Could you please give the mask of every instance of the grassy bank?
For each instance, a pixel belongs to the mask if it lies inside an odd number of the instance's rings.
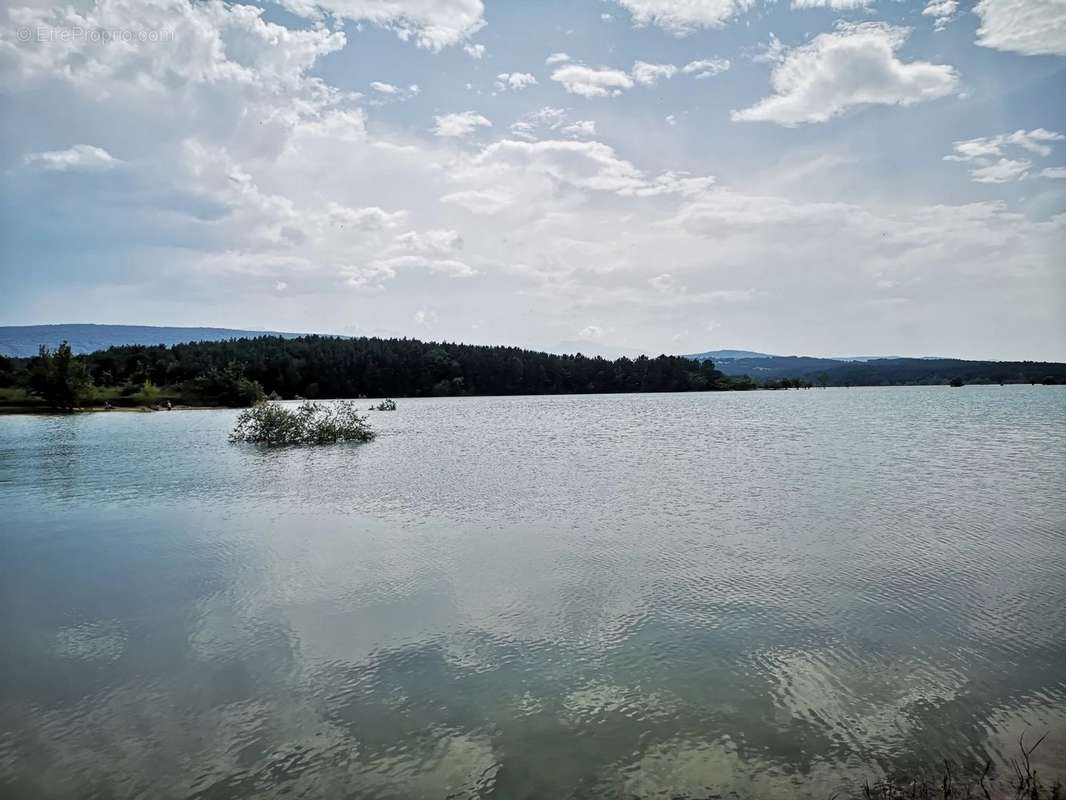
[[[123,394],[118,387],[94,387],[91,394],[79,400],[76,411],[139,411],[166,408],[169,402],[171,408],[200,408],[219,407],[219,404],[204,402],[202,398],[189,397],[174,389],[162,389],[154,399],[148,399],[136,394]],[[0,414],[17,414],[62,413],[45,402],[42,398],[31,393],[25,389],[17,387],[0,388]]]

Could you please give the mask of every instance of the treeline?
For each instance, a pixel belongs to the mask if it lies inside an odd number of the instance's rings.
[[[966,384],[1044,383],[1049,384],[1066,383],[1066,363],[1024,361],[1006,362],[951,359],[888,358],[863,361],[842,361],[822,358],[769,356],[769,357],[722,360],[716,366],[726,373],[750,375],[762,386],[769,388],[784,381],[801,381],[816,385],[849,386],[946,385],[957,379]]]
[[[159,387],[159,396],[216,405],[247,405],[260,395],[314,398],[392,397],[698,391],[756,388],[750,378],[725,376],[709,361],[700,362],[676,356],[607,359],[542,353],[511,347],[426,342],[410,339],[304,337],[293,339],[267,336],[236,340],[160,346],[124,346],[72,358],[86,370],[96,392],[124,398],[142,394],[145,386]],[[33,376],[43,373],[44,360],[55,355],[46,353],[32,359],[4,359],[0,364],[0,386],[32,387]]]
[[[848,362],[827,371],[830,385],[876,386],[881,385],[937,385],[960,381],[965,384],[1005,384],[1009,383],[1046,384],[1066,384],[1066,364],[1050,362],[1007,362],[967,361],[955,359],[902,359],[881,359],[865,362]],[[802,377],[813,377],[808,373]]]

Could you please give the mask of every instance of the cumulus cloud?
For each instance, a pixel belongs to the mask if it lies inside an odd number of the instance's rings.
[[[944,30],[947,26],[954,18],[957,12],[958,4],[957,0],[929,0],[926,6],[923,10],[922,14],[934,18],[934,30],[939,31]]]
[[[546,107],[520,119],[507,141],[459,147],[426,131],[397,130],[376,117],[375,103],[393,96],[370,87],[365,98],[329,84],[319,60],[344,46],[345,36],[331,25],[292,27],[266,21],[257,8],[211,2],[87,0],[76,14],[65,7],[0,12],[5,110],[24,122],[4,140],[9,169],[0,179],[10,214],[5,231],[35,267],[50,264],[49,304],[60,311],[85,307],[85,284],[68,280],[106,262],[91,299],[102,316],[187,308],[219,318],[244,318],[277,310],[337,331],[357,317],[366,330],[403,331],[417,309],[440,308],[439,335],[459,338],[472,332],[456,305],[477,305],[485,341],[552,342],[592,325],[607,337],[624,330],[630,346],[671,348],[670,335],[679,330],[705,331],[709,320],[740,340],[761,335],[769,318],[810,337],[809,308],[833,303],[833,338],[857,341],[877,327],[898,330],[898,312],[871,304],[885,294],[906,300],[915,339],[996,352],[1012,308],[1026,307],[1032,337],[1010,343],[1035,355],[1061,331],[1061,249],[1066,231],[1063,215],[1034,220],[1017,208],[993,203],[930,205],[896,201],[813,202],[802,194],[811,181],[786,184],[744,175],[743,189],[721,186],[675,152],[627,156],[596,140],[593,114]],[[105,193],[72,179],[47,228],[65,232],[60,242],[26,233],[41,215],[43,184],[29,172],[48,168],[37,151],[60,153],[75,141],[127,160]],[[15,25],[53,24],[129,29],[174,28],[176,41],[116,46],[81,41],[62,47],[16,43]],[[1027,130],[968,145],[988,163],[1030,161],[1029,176],[1064,177],[1066,167],[1044,166],[1041,149],[1061,148],[1055,133]],[[964,310],[937,300],[960,284],[974,288]],[[40,146],[73,118],[83,125],[79,138]],[[11,306],[32,300],[34,290],[13,284]],[[662,171],[664,160],[694,172]],[[775,69],[794,52],[782,49],[774,59]],[[104,255],[86,241],[110,242]]]
[[[977,34],[977,44],[984,47],[1030,55],[1049,55],[1066,56],[1066,4],[1059,0],[980,0],[974,9],[981,21]]]
[[[571,60],[570,56],[564,52],[557,52],[552,54],[551,54],[546,58],[545,63],[549,65],[566,62]]]
[[[320,19],[325,15],[357,22],[365,22],[393,31],[404,41],[413,40],[418,46],[435,51],[447,46],[458,44],[485,26],[483,0],[279,0],[280,5],[298,15],[311,19]]]
[[[703,79],[715,76],[730,69],[731,63],[728,59],[716,58],[691,61],[681,68],[682,73],[689,75],[693,75],[697,79]]]
[[[625,71],[609,68],[594,68],[579,64],[569,63],[553,72],[551,79],[562,84],[568,93],[589,98],[615,96],[634,86],[634,81]]]
[[[108,152],[102,148],[84,144],[79,144],[65,150],[39,152],[29,154],[24,157],[24,163],[28,166],[37,166],[48,171],[77,171],[96,172],[108,170],[121,163]]]
[[[631,71],[631,76],[636,83],[645,86],[653,86],[661,79],[668,79],[674,77],[679,71],[675,65],[669,64],[654,64],[637,60],[634,64]]]
[[[733,121],[768,121],[787,126],[827,121],[853,108],[874,104],[906,106],[943,97],[958,91],[958,76],[951,66],[921,61],[903,62],[896,53],[906,40],[909,30],[880,23],[838,23],[835,31],[817,35],[807,44],[791,49],[771,45],[767,58],[775,62],[771,79],[775,93],[749,108],[731,113]]]
[[[516,90],[521,90],[538,83],[536,77],[530,73],[518,72],[502,73],[497,75],[494,87],[497,91]]]
[[[754,6],[754,0],[615,0],[628,10],[635,26],[655,25],[677,35],[686,35],[700,28],[718,28],[734,17]]]
[[[966,162],[971,164],[970,174],[973,181],[981,183],[1004,183],[1023,178],[1028,175],[1033,162],[1010,157],[1022,150],[1041,157],[1047,157],[1053,152],[1051,143],[1066,140],[1063,134],[1041,128],[1029,130],[1020,129],[1008,134],[955,141],[953,146],[954,152],[944,157],[944,161]]]
[[[474,160],[477,167],[511,167],[547,176],[556,181],[576,188],[609,192],[619,192],[636,189],[647,185],[643,175],[631,162],[618,157],[612,147],[602,143],[553,140],[530,142],[504,140],[490,145]]]
[[[465,53],[475,60],[479,60],[483,58],[487,48],[482,44],[468,44],[463,47]]]
[[[459,138],[467,136],[480,127],[491,127],[493,123],[484,116],[474,111],[467,111],[442,115],[434,117],[435,125],[432,132],[439,137],[448,137]]]

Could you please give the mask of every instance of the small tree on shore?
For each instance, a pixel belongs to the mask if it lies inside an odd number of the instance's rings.
[[[139,400],[144,406],[153,407],[158,403],[160,395],[160,390],[151,380],[147,380],[143,383],[138,396]]]
[[[68,342],[64,341],[52,352],[47,346],[41,345],[38,356],[30,364],[29,389],[40,397],[50,406],[57,409],[68,411],[74,410],[91,391],[93,386],[91,376],[85,364],[75,358]]]

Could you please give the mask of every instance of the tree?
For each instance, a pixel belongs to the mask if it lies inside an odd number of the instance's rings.
[[[817,374],[816,378],[818,383],[823,389],[826,388],[830,379],[828,373],[823,371]]]
[[[144,406],[153,407],[158,403],[160,392],[159,388],[150,380],[146,380],[142,385],[138,396],[140,401]]]
[[[233,407],[244,407],[253,405],[264,398],[264,388],[256,381],[250,379],[245,375],[244,366],[234,361],[229,361],[223,370],[212,368],[192,381],[191,386],[192,392],[207,402]]]
[[[54,352],[46,346],[42,345],[36,358],[32,360],[30,367],[29,388],[50,406],[59,410],[72,411],[90,394],[93,385],[88,369],[83,362],[75,359],[68,342],[64,341]]]

